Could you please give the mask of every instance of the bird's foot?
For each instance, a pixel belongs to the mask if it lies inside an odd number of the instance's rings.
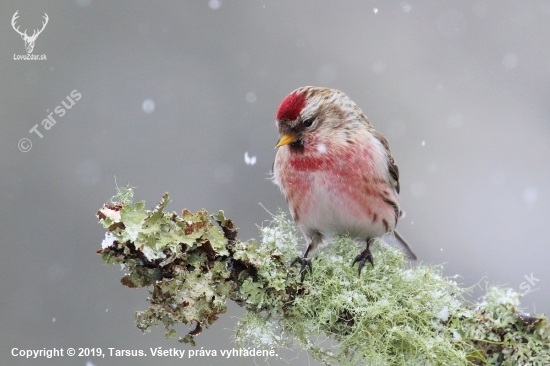
[[[311,259],[310,259],[303,257],[297,257],[291,262],[290,266],[292,266],[296,264],[296,263],[300,263],[301,265],[300,271],[301,277],[301,282],[303,282],[307,271],[309,271],[311,275],[312,271],[312,266]]]
[[[352,264],[352,268],[357,262],[359,263],[358,270],[358,276],[360,276],[362,269],[368,260],[374,268],[373,258],[372,254],[370,251],[369,247],[367,245],[367,248],[362,252],[358,255],[357,255]]]

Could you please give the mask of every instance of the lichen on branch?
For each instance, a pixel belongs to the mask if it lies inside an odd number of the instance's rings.
[[[301,281],[298,266],[289,266],[293,259],[298,256],[296,226],[282,213],[275,214],[269,224],[260,228],[261,240],[237,241],[238,228],[221,211],[211,216],[204,210],[193,213],[183,209],[182,214],[164,212],[170,200],[167,193],[153,210],[146,210],[144,201],[132,203],[133,191],[130,186],[119,189],[118,194],[98,211],[100,222],[107,231],[100,253],[104,262],[121,264],[127,274],[120,281],[127,287],[147,287],[150,293],[148,309],[135,313],[136,326],[144,332],[161,322],[166,330],[166,337],[176,337],[175,325],[181,323],[195,327],[179,341],[195,344],[195,337],[227,311],[226,300],[233,300],[247,309],[237,327],[234,339],[237,346],[278,349],[299,346],[324,364],[367,365],[447,364],[460,365],[478,364],[505,365],[550,364],[550,328],[544,315],[534,316],[520,312],[518,294],[509,289],[490,288],[481,304],[470,304],[462,298],[465,292],[456,282],[441,275],[442,267],[422,265],[410,266],[399,250],[380,241],[375,254],[375,266],[364,269],[360,278],[350,264],[359,250],[353,240],[343,237],[318,254],[313,262],[313,270]]]

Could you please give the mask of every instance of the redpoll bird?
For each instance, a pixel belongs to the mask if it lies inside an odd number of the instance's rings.
[[[305,86],[294,91],[283,100],[277,111],[276,122],[280,136],[276,145],[278,149],[273,170],[274,181],[280,188],[288,203],[290,212],[309,244],[302,257],[297,259],[302,265],[302,280],[305,273],[305,267],[312,265],[307,255],[312,255],[318,248],[327,245],[338,235],[349,235],[366,241],[366,249],[357,256],[352,264],[359,263],[359,274],[367,261],[374,265],[369,247],[374,239],[393,232],[405,249],[410,258],[417,259],[410,247],[394,229],[401,214],[398,197],[400,187],[398,168],[391,155],[387,140],[373,128],[362,111],[349,97],[339,90],[319,87]]]

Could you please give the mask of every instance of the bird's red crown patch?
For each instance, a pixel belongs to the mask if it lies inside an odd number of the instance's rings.
[[[278,109],[276,116],[277,120],[294,120],[299,117],[302,110],[306,104],[306,99],[304,95],[296,93],[291,93],[282,101]]]

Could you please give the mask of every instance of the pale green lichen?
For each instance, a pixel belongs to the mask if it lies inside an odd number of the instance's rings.
[[[98,216],[113,238],[112,244],[101,251],[104,261],[111,263],[122,263],[127,274],[120,281],[125,285],[131,287],[150,287],[150,307],[145,311],[136,312],[136,326],[144,331],[161,321],[167,330],[166,337],[175,337],[174,325],[180,323],[188,324],[197,323],[195,334],[201,331],[203,325],[208,325],[214,322],[220,314],[226,312],[226,298],[235,292],[235,284],[228,280],[230,273],[222,259],[228,252],[226,247],[230,240],[226,238],[222,229],[213,225],[205,210],[193,214],[185,209],[181,215],[162,212],[170,201],[166,193],[160,203],[152,210],[146,210],[144,201],[133,204],[117,203],[106,205],[98,212]],[[194,343],[193,337],[187,336],[182,341]],[[231,220],[225,220],[225,228],[232,225]],[[221,210],[216,217],[224,216]]]
[[[490,287],[480,303],[468,309],[460,309],[450,322],[449,327],[454,329],[459,338],[466,340],[477,349],[482,351],[489,365],[550,365],[550,327],[544,315],[535,316],[521,312],[520,303],[521,295],[511,289],[496,287]]]
[[[226,311],[226,300],[230,299],[246,307],[247,311],[236,330],[235,341],[238,346],[277,349],[300,346],[314,358],[326,364],[359,365],[482,365],[550,365],[550,328],[544,315],[531,316],[520,312],[518,294],[509,289],[489,288],[482,302],[470,305],[462,297],[465,291],[452,280],[443,276],[441,266],[407,265],[402,252],[379,241],[374,250],[375,266],[365,266],[360,278],[350,264],[361,249],[350,238],[339,238],[314,258],[312,271],[301,282],[299,265],[289,266],[293,259],[298,256],[296,227],[283,213],[277,213],[269,224],[260,228],[261,243],[255,241],[239,242],[236,238],[237,230],[221,211],[210,216],[203,210],[193,214],[185,209],[181,215],[163,212],[170,200],[167,194],[153,210],[147,210],[143,201],[132,204],[132,188],[127,186],[97,213],[100,221],[108,231],[100,253],[106,263],[122,263],[127,274],[121,279],[124,286],[149,288],[151,307],[136,313],[136,325],[144,332],[160,322],[166,327],[166,337],[176,337],[174,325],[196,323],[196,328],[179,341],[194,343],[194,337]]]
[[[327,364],[370,364],[374,365],[415,364],[467,364],[465,342],[453,338],[450,331],[444,324],[448,317],[442,318],[442,313],[451,313],[460,307],[460,296],[463,291],[456,285],[441,276],[439,268],[426,266],[408,267],[401,251],[380,242],[376,251],[374,268],[366,267],[359,278],[351,264],[359,249],[354,241],[347,238],[340,238],[317,256],[313,262],[313,271],[304,281],[305,293],[276,312],[266,312],[264,316],[249,312],[239,324],[236,335],[236,343],[241,346],[272,347],[275,341],[279,348],[296,342],[316,358]],[[289,221],[285,222],[287,229],[281,229],[281,218],[279,215],[268,231],[263,227],[262,232],[274,232],[281,237],[292,234],[288,231]],[[277,248],[269,234],[263,237],[262,246]],[[255,300],[266,301],[258,288],[254,288]],[[257,337],[258,329],[270,329],[261,337]],[[269,324],[277,323],[280,328],[276,333]],[[327,337],[337,342],[337,346],[332,345]]]

